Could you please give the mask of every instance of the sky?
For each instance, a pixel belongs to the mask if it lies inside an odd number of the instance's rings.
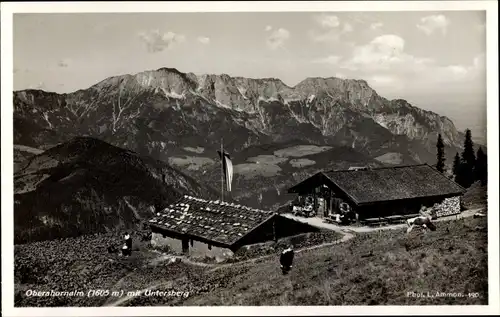
[[[269,77],[280,78],[286,85],[293,86],[307,77],[340,77],[366,80],[380,95],[389,99],[404,98],[414,105],[447,116],[453,120],[458,129],[470,128],[474,136],[482,137],[486,132],[486,11],[406,11],[402,12],[301,12],[173,13],[65,13],[14,14],[14,48],[14,90],[34,88],[63,93],[86,88],[110,76],[129,74],[170,66],[184,72],[222,74],[255,78]]]

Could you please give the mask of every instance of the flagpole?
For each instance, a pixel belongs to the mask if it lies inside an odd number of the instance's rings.
[[[221,201],[223,201],[224,197],[224,157],[223,142],[223,138],[221,138]]]

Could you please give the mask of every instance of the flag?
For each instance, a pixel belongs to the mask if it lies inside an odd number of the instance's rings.
[[[276,185],[274,185],[275,188],[279,197],[280,194],[280,191],[278,186]]]
[[[231,192],[231,187],[233,175],[233,167],[230,155],[226,152],[224,151],[223,155],[222,157],[221,151],[217,151],[218,154],[222,161],[225,179],[226,181],[226,187],[228,192]]]

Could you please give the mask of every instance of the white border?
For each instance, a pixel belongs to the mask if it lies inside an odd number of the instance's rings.
[[[147,315],[208,315],[231,316],[256,314],[261,315],[322,315],[341,314],[358,315],[363,314],[386,315],[419,313],[417,314],[455,315],[474,314],[499,314],[499,252],[498,155],[498,104],[498,1],[482,1],[352,1],[332,2],[312,1],[282,2],[159,2],[63,2],[1,3],[1,41],[2,104],[1,109],[2,145],[1,184],[2,194],[2,313],[6,316],[59,316],[82,315],[116,316]],[[487,110],[488,120],[487,124],[489,189],[488,242],[489,266],[489,306],[340,306],[320,307],[316,306],[260,307],[162,307],[78,308],[13,308],[13,178],[13,142],[12,93],[13,89],[12,18],[14,12],[38,13],[63,12],[232,12],[251,11],[255,12],[314,11],[451,11],[454,10],[487,10]]]

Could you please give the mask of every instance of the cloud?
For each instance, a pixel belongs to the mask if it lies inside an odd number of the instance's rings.
[[[63,68],[69,67],[68,66],[70,65],[71,61],[70,59],[63,59],[61,60],[56,64],[60,67]]]
[[[370,44],[376,46],[383,51],[390,52],[392,51],[401,52],[404,50],[405,40],[400,37],[396,35],[388,34],[389,35],[384,35],[374,38]]]
[[[412,86],[412,83],[407,81],[406,77],[398,75],[386,74],[376,74],[371,76],[367,76],[366,79],[369,85],[375,89],[385,91],[389,90],[393,92],[393,93],[397,91],[400,92],[406,90],[406,86]]]
[[[486,73],[486,65],[485,54],[481,53],[473,58],[471,65],[450,65],[438,68],[434,72],[435,75],[445,80],[454,81],[468,79],[472,80],[476,80],[480,76],[484,76]]]
[[[278,48],[283,47],[284,43],[290,38],[290,32],[287,30],[283,28],[279,28],[279,29],[273,31],[267,39],[267,43],[269,47],[270,48],[274,50]]]
[[[340,26],[340,21],[338,17],[334,15],[332,15],[322,14],[314,17],[316,21],[321,27],[326,28],[336,28]]]
[[[32,73],[32,71],[30,69],[14,67],[13,69],[13,73],[15,74],[19,74],[19,75],[23,74],[23,75]]]
[[[265,28],[265,32],[266,30],[267,32],[272,30],[272,26],[271,25],[267,25]]]
[[[310,34],[311,39],[315,42],[334,42],[339,40],[340,38],[340,32],[332,30],[331,30],[327,32],[319,32],[311,31]]]
[[[197,38],[198,42],[202,43],[200,44],[204,44],[206,45],[210,44],[210,38],[208,37],[201,36]]]
[[[485,78],[486,71],[485,54],[480,54],[470,59],[470,62],[461,64],[439,64],[431,59],[412,55],[405,52],[405,44],[403,39],[394,35],[385,35],[376,38],[366,45],[356,47],[350,57],[344,60],[340,60],[339,69],[348,69],[354,77],[365,78],[376,89],[389,89],[393,91],[416,91],[420,93],[440,87],[446,89],[455,85],[462,85],[467,88],[473,85],[483,85]]]
[[[337,73],[343,73],[349,78],[363,78],[376,90],[383,95],[394,99],[406,95],[420,95],[430,92],[439,92],[454,91],[458,92],[484,89],[486,81],[486,57],[484,53],[470,56],[469,60],[458,61],[450,64],[446,59],[435,60],[429,55],[420,55],[412,54],[407,48],[407,44],[403,38],[394,34],[375,36],[365,43],[354,46],[349,53],[326,55],[313,61],[319,65],[329,66],[330,74],[340,77]]]
[[[376,30],[381,28],[381,26],[382,28],[384,24],[381,22],[374,22],[376,23],[372,23],[370,26],[371,31],[372,30]]]
[[[376,85],[384,85],[393,84],[397,82],[397,78],[393,76],[387,75],[375,75],[373,76],[372,76],[370,81],[374,83]]]
[[[353,30],[353,26],[349,23],[345,23],[343,28],[342,31],[344,33],[352,32]]]
[[[434,33],[436,31],[441,31],[443,35],[445,35],[447,31],[447,27],[449,26],[450,22],[448,18],[446,16],[442,15],[430,15],[432,16],[427,16],[420,19],[420,21],[417,25],[417,28],[424,32],[425,34],[430,35]]]
[[[445,69],[451,73],[457,76],[464,76],[468,74],[468,68],[462,65],[450,65],[445,67]]]
[[[334,42],[339,40],[341,36],[351,32],[354,30],[353,25],[347,22],[342,23],[338,17],[335,15],[322,14],[314,16],[314,20],[321,30],[314,30],[310,32],[310,36],[314,42]]]
[[[478,55],[473,59],[473,65],[475,69],[483,70],[486,69],[486,55],[483,53],[482,53]]]
[[[148,52],[153,53],[160,52],[170,48],[177,44],[184,42],[186,38],[184,35],[175,33],[170,31],[168,32],[162,33],[158,30],[154,30],[147,32],[140,32],[139,37],[145,42]]]
[[[335,55],[331,55],[324,58],[313,60],[313,63],[322,63],[334,65],[338,65],[340,61],[343,58],[340,56]]]
[[[33,89],[42,90],[46,89],[46,86],[44,82],[40,82],[37,84],[31,84],[29,87],[29,89]]]
[[[390,71],[403,70],[415,72],[422,68],[433,61],[431,59],[423,58],[418,58],[404,52],[405,42],[401,37],[392,34],[388,34],[376,37],[368,44],[360,46],[355,46],[351,57],[341,64],[341,68],[352,70],[377,71],[385,70]]]
[[[480,84],[486,77],[486,67],[485,54],[479,54],[473,58],[469,64],[436,65],[429,67],[417,78],[414,80],[421,80],[422,85],[439,83],[440,84],[451,84],[459,82],[463,83],[468,82],[472,84]]]

